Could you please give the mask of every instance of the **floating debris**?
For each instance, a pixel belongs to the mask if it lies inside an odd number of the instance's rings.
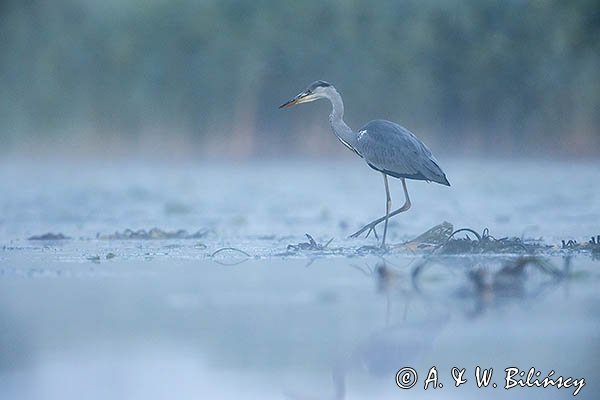
[[[567,249],[574,250],[572,249],[585,250],[589,250],[596,251],[600,250],[600,235],[592,236],[588,242],[584,243],[579,243],[575,240],[561,240],[561,249]]]
[[[217,250],[210,255],[211,259],[212,257],[216,263],[227,266],[232,266],[240,264],[247,261],[252,257],[250,254],[243,250],[232,247],[225,247]],[[215,256],[220,255],[220,258]]]
[[[115,258],[117,256],[114,253],[110,252],[106,254],[106,258],[107,260]]]
[[[531,254],[545,250],[552,249],[553,246],[547,245],[538,240],[525,240],[515,237],[505,237],[497,239],[489,233],[489,229],[485,228],[481,234],[470,228],[464,228],[453,230],[453,225],[448,222],[444,222],[430,229],[416,238],[404,244],[394,247],[397,249],[405,249],[413,251],[426,251],[437,252],[443,254],[477,254],[486,253],[505,254],[509,253],[514,254]],[[459,234],[464,234],[464,237],[459,237]]]
[[[407,243],[406,243],[401,246],[413,250],[418,250],[435,249],[444,244],[450,239],[454,231],[453,225],[445,220],[443,223],[435,226]]]
[[[588,243],[590,247],[590,249],[592,253],[592,257],[595,259],[600,259],[600,235],[598,235],[594,238],[593,236],[591,239]]]
[[[285,252],[274,254],[272,256],[293,256],[298,254],[298,252],[306,251],[310,251],[311,257],[316,257],[328,255],[343,255],[350,256],[346,249],[342,248],[334,248],[328,247],[334,239],[332,238],[324,244],[317,243],[313,237],[309,234],[305,234],[309,242],[301,242],[297,244],[289,244],[287,247]],[[308,265],[312,264],[315,258],[312,258]]]
[[[561,240],[561,249],[565,250],[574,251],[590,251],[593,259],[600,259],[600,235],[590,237],[592,238],[586,243],[579,243],[575,240]]]
[[[305,234],[309,241],[307,242],[301,242],[296,245],[291,244],[287,246],[287,250],[296,252],[302,250],[321,251],[326,249],[329,244],[333,241],[333,238],[323,245],[317,243],[309,233]]]
[[[136,239],[140,240],[161,239],[197,239],[206,237],[210,230],[198,230],[197,232],[190,234],[185,230],[181,230],[170,232],[157,228],[153,228],[148,231],[144,230],[145,229],[135,230],[127,229],[122,232],[116,232],[113,234],[103,235],[97,234],[97,239],[110,240],[123,240]]]
[[[86,258],[87,260],[92,262],[95,263],[100,263],[101,258],[99,258],[101,257],[97,255],[95,256],[90,256]]]
[[[387,253],[388,249],[386,248],[382,248],[381,246],[377,245],[365,245],[360,247],[355,251],[356,255],[381,255]],[[403,246],[405,245],[401,245],[399,246]]]
[[[577,242],[576,240],[572,240],[564,241],[566,240],[561,240],[561,248],[564,249],[575,249],[580,246]]]
[[[490,253],[503,254],[507,253],[518,254],[524,253],[531,254],[544,247],[536,242],[532,243],[523,241],[522,239],[515,237],[510,238],[508,237],[497,239],[489,234],[489,230],[485,228],[481,235],[469,228],[463,228],[453,232],[447,242],[441,246],[440,252],[447,254],[471,254]],[[478,239],[473,241],[468,235],[464,238],[457,239],[453,237],[459,232],[470,232]]]
[[[61,233],[56,234],[54,233],[49,233],[51,232],[42,235],[32,236],[27,239],[30,240],[39,240],[43,241],[58,240],[66,240],[71,239],[71,238]]]
[[[243,250],[231,247],[225,247],[217,250],[211,254],[211,257],[215,257],[218,254],[228,251],[232,252],[236,252],[243,255],[247,257],[251,257],[251,255]]]

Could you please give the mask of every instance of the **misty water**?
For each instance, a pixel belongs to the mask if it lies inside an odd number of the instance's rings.
[[[445,221],[480,232],[487,227],[492,236],[532,239],[550,246],[522,265],[522,255],[499,254],[436,256],[396,248],[387,254],[360,250],[378,243],[374,237],[349,239],[349,235],[385,211],[382,176],[353,159],[327,162],[302,160],[237,163],[93,162],[3,161],[0,168],[0,399],[241,399],[492,398],[555,399],[572,397],[575,388],[503,388],[506,367],[540,371],[540,380],[550,374],[586,381],[576,398],[598,399],[600,358],[600,262],[590,253],[561,250],[562,239],[584,243],[600,232],[600,164],[593,162],[479,160],[443,162],[452,187],[409,181],[412,209],[394,218],[389,226],[388,243],[400,244]],[[396,386],[396,372],[410,366],[418,372],[418,383],[410,390]],[[476,388],[475,367],[494,368],[492,382],[499,387]],[[434,365],[443,388],[423,390],[424,381]],[[293,245],[306,242],[308,232],[324,250],[294,250]],[[465,368],[466,383],[454,388],[451,367]],[[398,208],[403,202],[400,181],[392,180],[392,199]],[[48,233],[68,237],[60,240],[27,240]],[[142,228],[147,233],[155,227],[154,238],[130,237]]]

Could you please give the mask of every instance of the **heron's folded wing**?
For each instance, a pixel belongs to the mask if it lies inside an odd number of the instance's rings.
[[[428,147],[417,138],[409,131],[401,126],[392,122],[383,120],[376,120],[370,122],[359,131],[357,140],[359,153],[371,167],[386,173],[392,176],[433,181],[448,184],[445,176]]]

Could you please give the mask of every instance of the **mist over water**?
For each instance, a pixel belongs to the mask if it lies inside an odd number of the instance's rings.
[[[1,165],[0,172],[4,195],[0,201],[4,217],[0,230],[0,237],[6,240],[21,240],[48,232],[62,233],[75,239],[93,239],[120,231],[157,228],[172,231],[184,229],[190,233],[206,231],[205,243],[245,243],[258,249],[257,255],[270,254],[269,248],[279,249],[309,233],[320,240],[334,238],[335,245],[352,246],[377,243],[375,238],[352,240],[346,238],[363,225],[385,213],[385,194],[380,174],[367,167],[362,160],[356,157],[345,161],[303,160],[232,163],[218,162],[177,163],[121,162],[52,162],[12,161]],[[593,162],[510,161],[444,159],[442,164],[452,185],[448,187],[419,181],[407,181],[413,208],[391,219],[389,232],[393,241],[405,241],[444,221],[452,222],[456,228],[469,227],[481,232],[486,227],[495,237],[511,236],[542,239],[550,244],[557,244],[563,239],[586,240],[597,232],[600,215],[600,192],[592,183],[600,172],[600,164]],[[393,206],[400,207],[404,201],[400,180],[390,179]]]
[[[156,0],[146,1],[7,1],[0,3],[0,208],[0,399],[144,399],[481,399],[561,399],[572,397],[579,384],[577,399],[599,399],[600,312],[600,191],[598,187],[600,142],[600,10],[595,0],[527,2],[406,0],[401,2]],[[326,100],[279,111],[278,106],[320,78],[333,83],[344,99],[346,123],[356,131],[370,120],[382,118],[401,123],[430,147],[452,186],[407,180],[412,209],[389,220],[386,253],[379,248],[381,237],[348,237],[386,211],[382,176],[341,145],[330,130]],[[533,380],[572,378],[570,387],[532,388]],[[494,370],[490,387],[476,388],[476,367]],[[404,203],[401,181],[390,179],[393,209]],[[506,368],[519,368],[514,378],[525,387],[504,388]],[[410,390],[398,387],[411,377],[397,372],[412,367],[417,381]],[[464,368],[467,382],[455,388],[452,367]],[[432,371],[437,372],[436,388],[423,389]]]
[[[388,240],[393,244],[407,241],[444,220],[457,227],[486,228],[497,237],[540,238],[556,247],[539,258],[562,273],[556,277],[534,263],[517,268],[518,255],[465,255],[424,258],[418,253],[396,250],[382,257],[369,252],[357,257],[356,249],[379,242],[373,238],[347,239],[348,235],[384,211],[384,193],[380,175],[357,162],[270,161],[226,165],[195,163],[190,165],[133,163],[54,164],[51,169],[31,161],[2,164],[0,175],[3,184],[0,265],[0,319],[3,325],[0,347],[0,397],[24,399],[71,399],[88,392],[90,398],[226,398],[391,398],[408,395],[429,398],[480,398],[482,391],[490,398],[565,398],[573,389],[502,389],[504,367],[535,368],[545,376],[552,370],[561,375],[587,378],[579,398],[595,398],[599,389],[595,381],[600,321],[597,307],[598,263],[587,254],[566,258],[559,248],[562,238],[583,242],[598,231],[599,191],[588,183],[600,172],[599,165],[587,163],[447,160],[444,166],[453,187],[409,181],[414,207],[391,222]],[[407,365],[419,372],[420,383],[411,390],[400,390],[394,382],[396,372]],[[305,232],[336,250],[329,253],[308,250],[286,255],[289,246],[307,241]],[[476,389],[474,367],[494,368],[499,389]],[[127,239],[127,230],[154,229],[174,234],[170,237]],[[428,370],[435,364],[445,389],[421,389]],[[449,372],[453,366],[467,369],[469,383],[455,389]],[[62,233],[68,240],[26,240],[46,232]],[[391,180],[395,204],[403,201],[399,181]],[[225,246],[246,252],[227,251],[211,256]]]

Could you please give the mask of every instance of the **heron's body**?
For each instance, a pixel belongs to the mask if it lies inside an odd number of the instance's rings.
[[[368,224],[352,236],[356,237],[366,230],[372,231],[378,223],[385,221],[385,225],[382,246],[385,246],[388,219],[393,216],[409,209],[411,205],[406,186],[405,179],[421,180],[434,182],[451,186],[430,149],[411,132],[405,128],[393,122],[384,120],[374,120],[369,122],[356,133],[343,122],[344,106],[341,96],[331,84],[323,81],[315,81],[307,89],[279,108],[323,98],[329,99],[332,105],[332,111],[329,118],[332,129],[337,138],[348,148],[364,159],[369,166],[383,174],[386,191],[386,216],[378,219]],[[388,184],[387,176],[391,176],[402,180],[406,201],[403,207],[390,213],[391,201]]]
[[[357,152],[367,163],[370,167],[387,175],[397,178],[431,181],[445,185],[450,185],[446,177],[428,147],[409,131],[396,123],[384,120],[372,120],[358,132],[357,145]]]

